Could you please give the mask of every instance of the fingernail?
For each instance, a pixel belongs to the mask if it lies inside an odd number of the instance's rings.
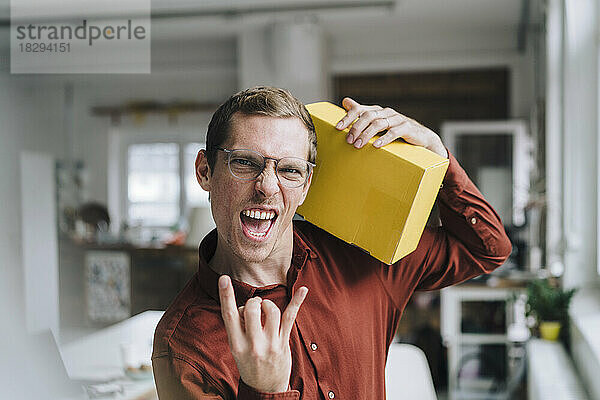
[[[219,286],[222,290],[223,289],[227,288],[228,285],[227,278],[226,279],[223,275],[219,280]]]
[[[351,144],[352,143],[353,143],[354,138],[352,134],[348,134],[347,137],[347,143]]]
[[[343,125],[342,121],[339,121],[336,126],[337,129],[341,129],[341,128]]]
[[[354,147],[359,148],[360,148],[362,144],[362,140],[360,139],[358,139],[358,141],[357,139],[355,143],[354,141]]]
[[[380,147],[382,143],[381,140],[380,141],[379,139],[375,141],[374,144],[375,147]]]

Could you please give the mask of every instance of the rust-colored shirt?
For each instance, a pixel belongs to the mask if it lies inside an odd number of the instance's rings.
[[[290,338],[292,365],[290,388],[287,392],[272,394],[258,393],[242,381],[230,350],[220,310],[217,282],[219,275],[209,268],[207,264],[216,250],[217,236],[215,230],[206,236],[200,246],[199,270],[166,311],[156,330],[152,360],[157,391],[161,399],[385,399],[385,365],[388,351],[404,308],[414,291],[439,289],[491,271],[503,263],[512,249],[498,215],[484,199],[454,158],[450,154],[450,164],[438,199],[442,227],[425,229],[417,249],[390,267],[307,222],[294,222],[294,240],[292,261],[287,277],[287,285],[256,287],[233,280],[238,305],[243,305],[250,297],[258,296],[272,300],[283,311],[296,290],[303,285],[310,289],[298,313]]]

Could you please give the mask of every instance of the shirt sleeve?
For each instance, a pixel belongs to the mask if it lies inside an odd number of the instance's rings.
[[[472,182],[453,155],[449,153],[449,166],[438,196],[438,204],[442,225],[438,227],[427,227],[424,231],[417,249],[390,267],[385,268],[382,279],[384,285],[393,298],[403,297],[415,290],[435,290],[464,281],[479,275],[490,272],[503,264],[511,253],[512,247],[499,216]]]
[[[275,393],[265,393],[257,391],[251,387],[247,385],[240,379],[239,382],[238,399],[251,400],[300,400],[300,395],[299,391],[295,390],[289,390],[285,392]]]
[[[154,378],[159,400],[169,400],[173,399],[190,400],[194,399],[203,400],[223,400],[224,398],[216,388],[212,380],[190,364],[186,360],[171,356],[161,356],[152,358]]]
[[[221,394],[225,391],[217,384],[215,380],[195,367],[191,363],[184,359],[173,356],[161,356],[153,358],[153,369],[156,388],[160,400],[190,400],[194,399],[201,400],[223,400],[231,397]],[[236,400],[300,400],[300,393],[296,390],[289,390],[285,392],[277,393],[266,393],[260,392],[247,385],[240,379]]]

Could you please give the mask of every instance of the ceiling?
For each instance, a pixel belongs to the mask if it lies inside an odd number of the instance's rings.
[[[201,5],[187,6],[183,3],[174,7],[173,2],[168,2],[169,8],[158,3],[167,4],[164,0],[153,2],[153,13],[159,14],[164,10],[186,14],[184,10],[201,15],[205,12],[207,16],[167,18],[153,18],[153,40],[191,37],[232,36],[249,27],[266,23],[270,21],[303,17],[318,18],[326,33],[333,35],[355,34],[360,31],[379,31],[383,33],[394,34],[411,31],[425,32],[488,31],[517,31],[521,17],[522,0],[421,0],[357,1],[353,0],[333,1],[295,0],[264,1],[244,0],[230,1],[226,3],[253,5],[264,10],[259,14],[251,12],[221,16],[210,15],[211,10],[215,10],[214,3],[218,3],[222,6],[223,2],[205,1]],[[307,9],[303,11],[266,11],[280,9],[282,4]],[[366,7],[358,7],[375,3],[390,3],[394,6]],[[311,11],[311,5],[332,5],[331,9],[323,8]],[[345,3],[351,7],[333,7]],[[230,10],[236,11],[236,7],[231,5]]]
[[[530,0],[335,0],[329,1],[314,0],[152,0],[152,40],[164,40],[206,37],[216,37],[233,36],[250,26],[261,24],[272,20],[304,17],[317,18],[328,34],[341,35],[367,29],[393,33],[411,31],[448,32],[469,30],[473,31],[486,30],[516,30],[521,19],[522,5]],[[10,15],[9,0],[0,0],[0,19],[7,23]],[[93,2],[97,5],[115,1],[113,10],[123,10],[125,1],[104,0],[103,3]],[[54,0],[11,0],[13,1],[32,2],[38,7],[42,3],[51,4]],[[60,0],[62,8],[69,1],[79,3],[90,0]]]

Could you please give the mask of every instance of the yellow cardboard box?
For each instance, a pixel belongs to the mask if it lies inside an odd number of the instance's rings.
[[[417,246],[432,208],[449,163],[446,159],[424,148],[397,141],[378,149],[371,145],[376,137],[360,150],[346,143],[345,137],[348,131],[340,132],[334,126],[346,113],[344,109],[327,102],[306,105],[315,125],[318,143],[317,159],[311,187],[304,203],[296,211],[307,220],[343,240],[359,247],[386,264],[391,264],[413,251]]]

